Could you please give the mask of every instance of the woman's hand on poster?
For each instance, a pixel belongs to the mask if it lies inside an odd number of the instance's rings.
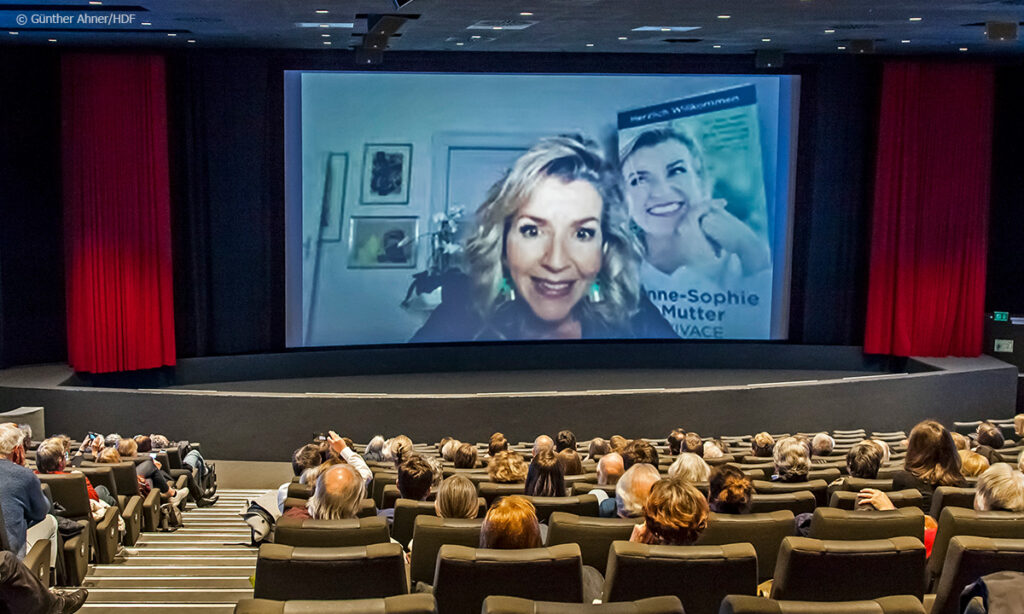
[[[734,253],[739,257],[745,274],[749,275],[770,267],[770,255],[767,245],[759,239],[752,229],[726,210],[724,199],[708,200],[708,205],[699,218],[700,228],[715,250],[717,257],[722,257],[723,251],[727,254]]]

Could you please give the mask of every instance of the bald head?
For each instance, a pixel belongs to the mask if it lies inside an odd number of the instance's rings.
[[[320,474],[315,489],[308,506],[312,516],[316,519],[325,520],[355,518],[365,493],[365,484],[357,471],[345,462],[334,466]]]
[[[598,485],[608,485],[615,484],[623,474],[624,470],[623,458],[618,452],[611,452],[601,457],[597,465]]]
[[[549,450],[553,450],[554,446],[554,442],[551,437],[544,435],[540,435],[535,440],[532,452],[535,457],[542,451],[546,449]]]

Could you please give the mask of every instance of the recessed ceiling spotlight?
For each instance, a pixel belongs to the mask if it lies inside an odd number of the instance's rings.
[[[720,49],[722,46],[719,44],[717,44],[712,46],[714,47],[712,48],[716,49]]]
[[[836,32],[836,31],[837,30],[829,28],[831,29],[825,29],[824,32],[826,34],[832,34]]]
[[[188,38],[187,43],[196,43],[196,40],[194,39],[189,39]]]
[[[150,22],[141,22],[141,25],[144,26],[150,26],[153,24]]]
[[[167,36],[170,37],[174,37],[178,35],[175,33],[168,33]]]
[[[718,15],[717,18],[720,19],[730,19],[731,17],[731,15],[726,15],[722,14],[724,15]]]
[[[588,47],[594,47],[594,43],[586,43],[585,46]]]
[[[670,32],[671,30],[671,28],[667,27],[664,27],[660,28],[660,31],[665,32]]]
[[[771,39],[769,38],[762,38],[761,41],[764,42],[771,42]]]
[[[520,16],[533,16],[534,14],[533,12],[525,11],[519,13]]]
[[[700,29],[700,26],[640,26],[631,29],[635,32],[657,32],[659,31],[664,32],[686,32]]]
[[[501,26],[493,26],[492,29],[495,30],[503,30],[503,27]]]
[[[909,21],[914,22],[919,22],[923,20],[923,18],[921,17],[911,17],[910,16]]]
[[[623,41],[628,40],[628,37],[624,36],[620,36],[619,35],[618,40]]]
[[[968,51],[968,47],[961,47],[960,46],[959,51],[964,52]]]
[[[330,41],[324,41],[323,44],[326,45],[330,45],[333,43]]]
[[[314,12],[317,14],[328,14],[329,12],[328,10],[324,9],[319,9]]]
[[[482,37],[479,35],[472,35],[471,38],[474,39],[479,39]]]
[[[53,43],[57,42],[57,39],[53,38],[48,39],[48,42],[52,42]]]
[[[465,43],[463,42],[458,42],[457,41],[456,46],[464,46]]]
[[[845,46],[838,46],[837,49],[840,50],[845,50],[848,48]]]
[[[331,36],[331,34],[328,34],[324,33],[326,34],[322,34],[320,35],[324,38],[330,38]]]
[[[20,32],[14,31],[9,31],[9,35],[18,35],[19,33]]]
[[[102,5],[102,1],[98,0],[89,0],[88,4],[91,5]]]
[[[903,39],[899,42],[901,42],[901,44],[909,44],[911,41],[908,39]]]
[[[324,24],[319,24],[319,27],[322,28],[328,28],[330,27],[329,24],[323,23]]]

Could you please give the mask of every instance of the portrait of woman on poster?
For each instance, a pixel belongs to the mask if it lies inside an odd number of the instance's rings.
[[[608,338],[676,338],[674,331],[644,294],[639,283],[640,251],[629,229],[618,170],[608,164],[596,144],[578,137],[555,137],[542,140],[516,161],[507,175],[493,186],[478,211],[465,248],[468,273],[449,277],[442,289],[442,301],[411,342],[478,340],[581,339]]]
[[[645,262],[662,274],[671,276],[683,269],[691,279],[708,281],[722,287],[733,281],[750,277],[771,269],[771,255],[767,241],[756,234],[749,226],[727,210],[725,200],[712,198],[712,183],[698,139],[670,127],[647,130],[620,148],[620,163],[632,227],[643,243]]]

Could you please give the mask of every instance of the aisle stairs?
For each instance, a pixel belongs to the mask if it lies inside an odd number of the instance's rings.
[[[96,612],[104,610],[118,614],[150,612],[182,612],[190,614],[231,613],[239,599],[252,597],[250,578],[254,573],[257,549],[248,546],[251,531],[238,514],[245,500],[257,497],[266,491],[218,489],[219,500],[213,507],[198,509],[190,503],[184,515],[184,527],[170,533],[144,533],[136,545],[110,565],[91,565],[83,586],[89,589],[89,599],[80,612]]]

